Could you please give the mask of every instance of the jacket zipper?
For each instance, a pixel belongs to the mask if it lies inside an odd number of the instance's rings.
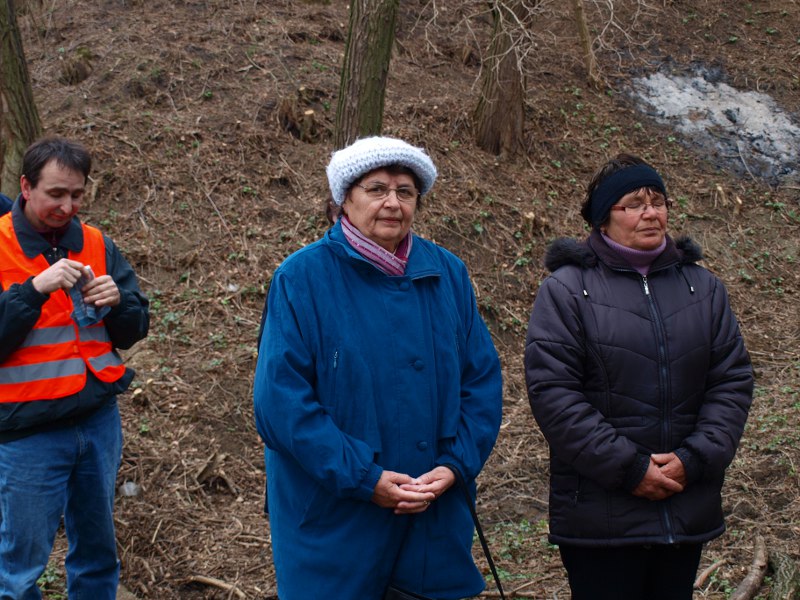
[[[644,293],[647,298],[651,315],[654,321],[658,353],[658,368],[659,390],[662,394],[662,439],[661,450],[670,451],[665,445],[670,438],[669,413],[669,396],[668,373],[665,343],[661,319],[654,300],[651,294],[647,276],[642,275],[642,282]],[[668,544],[674,543],[674,528],[669,508],[670,503],[666,501],[661,503],[660,507],[667,531]]]

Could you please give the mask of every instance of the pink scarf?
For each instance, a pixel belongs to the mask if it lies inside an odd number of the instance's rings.
[[[388,251],[362,234],[350,221],[346,215],[341,220],[343,232],[348,243],[364,258],[387,275],[398,276],[404,275],[412,245],[412,236],[410,232],[401,240],[394,254]]]

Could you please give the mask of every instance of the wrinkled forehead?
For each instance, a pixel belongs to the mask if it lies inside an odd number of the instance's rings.
[[[82,189],[86,186],[87,178],[82,172],[67,165],[55,158],[46,162],[40,173],[38,182],[36,187],[44,187],[50,189],[65,189],[71,191],[77,189]]]

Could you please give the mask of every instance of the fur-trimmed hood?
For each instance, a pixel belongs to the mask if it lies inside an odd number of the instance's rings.
[[[570,238],[560,238],[551,243],[546,252],[544,262],[547,269],[552,272],[565,265],[574,265],[584,269],[596,266],[599,259],[608,262],[619,262],[622,258],[605,244],[599,232],[593,231],[588,240],[581,241]],[[680,236],[674,240],[667,235],[667,245],[663,253],[656,260],[657,264],[668,261],[683,264],[695,263],[703,259],[702,251],[699,245],[687,236]]]

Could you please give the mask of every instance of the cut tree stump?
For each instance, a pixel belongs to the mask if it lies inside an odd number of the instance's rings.
[[[797,565],[787,554],[777,551],[769,552],[769,563],[774,574],[772,590],[770,596],[770,600],[800,600],[800,570]]]

